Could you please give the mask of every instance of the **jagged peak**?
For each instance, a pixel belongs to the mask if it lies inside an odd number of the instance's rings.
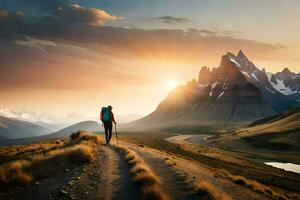
[[[200,71],[199,74],[198,79],[198,83],[201,84],[205,84],[209,83],[211,75],[210,67],[209,69],[207,66],[203,66]]]
[[[209,71],[210,73],[210,68],[207,66],[202,66],[200,70],[200,72],[203,71]]]
[[[227,51],[226,56],[232,58],[236,58],[236,57],[233,53],[229,52],[228,53]]]
[[[282,73],[292,73],[286,66],[282,71]]]
[[[240,50],[239,51],[237,55],[237,59],[243,64],[247,66],[249,66],[251,63],[247,57],[243,52],[244,51]]]
[[[237,55],[239,57],[246,57],[243,51],[240,49]]]

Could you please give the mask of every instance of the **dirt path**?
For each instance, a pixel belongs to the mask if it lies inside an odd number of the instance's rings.
[[[124,155],[122,154],[120,150],[113,146],[98,145],[96,151],[97,158],[95,162],[85,167],[83,171],[79,177],[81,178],[74,184],[69,186],[66,190],[67,194],[65,199],[98,199],[109,200],[113,199],[117,200],[122,199],[126,200],[138,198],[138,192],[137,188],[131,181],[130,176],[129,169],[126,164]]]
[[[94,162],[81,166],[75,166],[71,169],[67,169],[58,176],[42,180],[32,184],[27,188],[22,188],[14,190],[12,194],[8,194],[8,199],[22,200],[37,199],[58,199],[71,200],[76,199],[99,200],[134,200],[139,199],[139,189],[137,185],[132,182],[129,167],[126,162],[124,152],[114,146],[109,146],[97,144],[95,148],[95,152],[96,158]],[[234,194],[234,199],[243,199],[247,200],[254,199],[264,199],[264,197],[217,176],[212,169],[205,167],[200,163],[162,151],[158,151],[153,149],[129,143],[122,142],[122,145],[136,152],[162,181],[163,190],[167,193],[171,200],[180,200],[212,199],[210,195],[198,193],[194,183],[200,180],[204,180],[209,182],[217,188],[229,194]]]
[[[196,163],[196,162],[172,155],[165,154],[149,148],[140,147],[135,145],[129,144],[125,144],[131,149],[137,152],[139,156],[143,158],[144,160],[154,171],[161,179],[163,183],[163,187],[170,197],[170,199],[191,200],[196,199],[200,199],[204,196],[201,196],[195,192],[195,183],[202,181],[208,182],[212,184],[216,189],[223,192],[234,199],[243,199],[247,200],[258,199],[266,199],[266,197],[262,195],[256,193],[246,188],[233,183],[227,179],[222,178],[215,173],[213,169],[206,168],[205,166],[200,163]],[[174,163],[174,165],[170,165],[165,162],[166,158],[170,161]],[[203,199],[209,199],[208,197]]]
[[[165,161],[164,157],[160,157],[148,151],[134,145],[127,144],[131,150],[135,151],[147,164],[156,174],[161,180],[162,181],[162,185],[164,189],[167,193],[170,198],[176,200],[176,199],[185,200],[194,200],[199,199],[199,196],[193,188],[186,182],[185,181],[183,176],[175,172],[170,166],[165,163]]]

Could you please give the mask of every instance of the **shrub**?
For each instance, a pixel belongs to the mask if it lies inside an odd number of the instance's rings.
[[[57,146],[52,146],[44,145],[44,150],[38,153],[36,152],[31,155],[26,157],[27,160],[18,160],[7,163],[0,166],[0,183],[11,184],[19,184],[23,185],[28,184],[32,181],[33,178],[37,178],[54,176],[60,173],[60,172],[64,172],[66,168],[91,162],[95,159],[93,142],[99,141],[99,136],[93,135],[86,132],[80,131],[71,135],[71,142],[67,143],[63,146],[61,142],[55,142]],[[37,145],[24,146],[24,151],[28,152],[31,151],[36,151],[36,149],[32,149]]]
[[[168,196],[164,193],[162,192],[161,188],[157,185],[151,185],[149,186],[145,186],[142,190],[142,192],[143,200],[168,200]]]
[[[8,184],[8,183],[21,185],[25,185],[30,183],[32,179],[32,177],[28,174],[23,171],[24,167],[29,166],[30,164],[30,162],[25,160],[18,160],[20,161],[15,161],[8,163],[5,164],[0,167],[0,182]]]
[[[219,200],[231,200],[231,197],[210,183],[206,181],[200,181],[198,184],[198,193],[203,195],[204,196],[208,195],[213,197],[214,199]]]

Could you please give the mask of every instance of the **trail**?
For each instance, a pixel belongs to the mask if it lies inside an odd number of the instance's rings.
[[[69,187],[65,190],[69,193],[66,195],[72,199],[86,199],[117,200],[122,199],[126,200],[133,199],[138,199],[138,191],[137,187],[133,184],[130,178],[129,168],[127,167],[124,156],[118,148],[112,146],[98,145],[96,151],[97,158],[95,162],[89,165],[85,168],[80,176],[80,180],[76,182],[77,183]]]
[[[108,146],[101,144],[97,144],[95,148],[96,160],[83,166],[75,166],[71,169],[67,169],[58,176],[42,180],[37,184],[32,184],[29,188],[16,192],[10,196],[14,199],[30,200],[28,199],[60,199],[71,200],[76,199],[99,200],[134,200],[139,199],[139,186],[133,183],[129,167],[126,162],[124,153],[114,145]],[[123,145],[136,153],[161,180],[163,189],[167,194],[171,200],[180,200],[213,199],[210,193],[203,194],[198,192],[197,182],[202,181],[206,181],[210,183],[219,190],[228,194],[234,199],[243,199],[247,200],[256,199],[265,199],[265,196],[260,195],[246,188],[235,184],[228,180],[221,177],[212,169],[200,163],[187,158],[163,151],[159,151],[151,148],[137,145],[132,143],[120,142]]]
[[[186,182],[182,174],[180,174],[173,170],[172,167],[166,164],[165,161],[164,157],[158,156],[160,155],[156,155],[152,152],[148,152],[150,151],[145,149],[134,145],[126,144],[131,147],[129,148],[132,150],[136,152],[147,164],[156,174],[161,180],[162,181],[162,185],[164,189],[167,193],[170,198],[176,200],[176,199],[181,200],[194,200],[199,199],[200,195]]]
[[[264,196],[256,193],[244,187],[234,184],[230,180],[222,178],[222,177],[215,173],[215,171],[206,167],[200,163],[193,162],[191,160],[161,152],[155,150],[150,148],[140,147],[136,145],[130,144],[126,144],[130,149],[135,151],[153,170],[160,178],[162,180],[162,184],[165,190],[168,194],[171,199],[185,200],[202,199],[212,199],[211,196],[203,196],[195,191],[197,190],[196,184],[202,181],[211,183],[216,189],[231,197],[233,199],[243,199],[247,200],[258,199],[268,199]],[[167,159],[172,162],[174,162],[173,166],[168,165],[165,161]]]

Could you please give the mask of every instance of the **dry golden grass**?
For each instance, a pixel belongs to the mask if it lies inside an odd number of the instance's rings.
[[[146,200],[169,200],[168,196],[163,190],[161,185],[161,181],[159,179],[153,172],[135,152],[128,149],[124,147],[120,147],[121,150],[125,153],[125,157],[127,162],[131,169],[132,178],[133,182],[134,182],[139,185],[140,189],[141,199]]]
[[[142,189],[143,199],[144,200],[168,200],[168,199],[167,195],[161,192],[161,187],[160,187],[157,185],[148,185],[150,186],[146,186]]]
[[[144,171],[142,172],[138,172],[134,173],[133,182],[137,183],[138,184],[143,186],[147,185],[151,185],[160,184],[160,182],[158,178],[150,171]]]
[[[95,158],[95,156],[91,147],[86,145],[80,144],[74,146],[52,151],[50,151],[48,155],[44,157],[35,157],[32,162],[30,168],[27,169],[31,172],[33,168],[34,169],[33,173],[35,177],[49,177],[54,176],[65,170],[65,169],[73,166],[74,165],[79,165],[93,161]]]
[[[16,161],[2,165],[0,168],[0,182],[6,183],[11,183],[21,185],[27,184],[31,182],[32,178],[31,176],[23,171],[24,167],[30,165],[30,162],[25,160],[19,160],[21,161]]]
[[[32,154],[41,153],[52,150],[58,148],[59,148],[65,144],[65,141],[63,140],[56,140],[54,141],[48,141],[46,142],[33,144],[27,145],[18,146],[4,147],[0,149],[0,156],[15,158],[17,158],[27,156],[31,156]],[[1,160],[0,163],[2,163]]]
[[[202,195],[202,196],[211,195],[214,199],[219,200],[230,200],[232,199],[229,195],[224,192],[220,190],[216,187],[210,183],[206,181],[200,181],[197,185],[198,189],[198,193]]]
[[[9,184],[15,184],[15,183],[23,185],[29,184],[32,180],[44,177],[49,177],[54,176],[62,172],[67,168],[91,162],[95,159],[94,149],[95,143],[100,141],[99,137],[86,132],[81,131],[74,134],[72,139],[68,142],[63,142],[59,140],[49,143],[45,144],[47,145],[41,144],[25,145],[25,146],[14,148],[14,150],[18,149],[27,152],[36,152],[26,157],[25,156],[26,160],[17,160],[10,162],[4,164],[0,166],[0,183]],[[41,148],[41,151],[36,150]]]
[[[70,136],[71,141],[68,143],[72,144],[77,143],[81,143],[83,141],[93,141],[97,143],[98,143],[102,140],[101,139],[99,135],[92,134],[88,132],[84,131],[77,131],[79,132],[72,133]]]
[[[239,185],[244,186],[260,194],[263,194],[272,199],[286,199],[286,197],[282,194],[279,193],[275,191],[270,187],[262,184],[254,180],[248,179],[242,176],[236,175],[234,175],[224,170],[222,170],[222,172],[225,176],[229,178],[235,183]]]

